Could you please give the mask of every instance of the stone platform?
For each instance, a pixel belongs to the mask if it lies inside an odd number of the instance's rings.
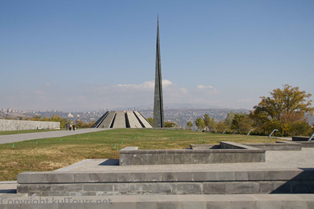
[[[207,146],[203,149],[195,149],[191,144],[191,149],[187,149],[149,150],[138,150],[137,147],[127,147],[119,151],[120,161],[120,166],[131,165],[150,165],[173,164],[197,164],[220,163],[230,163],[253,162],[265,162],[265,150],[242,144],[231,142],[225,141],[221,141],[219,147],[220,148],[212,149],[207,147]],[[298,144],[301,151],[301,146]]]
[[[25,172],[18,175],[18,193],[28,193],[28,195],[51,196],[87,196],[110,195],[139,195],[137,194],[156,195],[164,194],[171,195],[192,195],[196,194],[200,195],[213,194],[251,194],[296,193],[314,193],[314,148],[308,148],[301,151],[267,151],[266,162],[262,163],[233,163],[174,165],[150,165],[128,166],[118,166],[118,160],[86,160],[71,166],[56,171],[48,172]]]

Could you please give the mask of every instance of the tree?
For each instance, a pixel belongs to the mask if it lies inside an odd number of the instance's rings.
[[[276,128],[280,131],[282,135],[288,134],[292,129],[292,125],[287,125],[290,123],[297,123],[305,125],[304,122],[305,121],[301,122],[306,112],[313,116],[314,110],[313,106],[311,108],[312,100],[308,99],[312,96],[312,94],[308,94],[304,91],[300,91],[298,87],[293,87],[287,84],[281,89],[278,88],[269,93],[272,95],[269,97],[261,97],[262,101],[256,106],[254,106],[254,111],[251,112],[250,115],[254,122],[254,126],[258,127],[264,134],[269,132]],[[289,123],[286,121],[290,121]]]
[[[188,121],[187,124],[187,128],[190,130],[192,128],[193,124],[191,121]]]
[[[147,121],[152,125],[153,125],[153,118],[149,117],[148,119],[147,117]]]
[[[175,127],[176,123],[172,122],[164,122],[164,127],[168,127],[167,128],[171,127]]]
[[[215,130],[217,125],[217,123],[215,119],[213,118],[211,118],[209,122],[208,128],[212,130]]]
[[[203,130],[205,128],[205,124],[203,119],[201,118],[197,118],[195,122],[195,123],[198,128],[198,130]]]
[[[235,114],[231,124],[231,126],[230,128],[234,130],[239,129],[239,132],[242,133],[247,133],[252,127],[252,123],[253,125],[252,119],[245,113],[240,112]]]
[[[252,123],[253,123],[251,118],[246,114],[243,115],[243,116],[239,118],[238,123],[238,128],[240,132],[241,133],[245,134],[249,132],[249,130],[253,128]]]
[[[211,118],[210,120],[210,118],[208,114],[204,114],[203,118],[204,116],[204,123],[206,128],[209,126]]]
[[[235,115],[232,111],[228,113],[226,119],[225,117],[224,123],[227,128],[231,128],[231,125]]]
[[[227,128],[225,124],[221,121],[217,124],[216,128],[219,129],[220,132],[222,132]]]

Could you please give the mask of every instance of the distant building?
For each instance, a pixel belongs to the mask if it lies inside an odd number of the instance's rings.
[[[74,116],[70,113],[66,116],[69,118],[73,118]]]

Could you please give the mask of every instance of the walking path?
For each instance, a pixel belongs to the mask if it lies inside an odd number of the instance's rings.
[[[50,131],[46,132],[30,133],[19,134],[5,135],[0,135],[0,144],[12,143],[17,142],[29,140],[39,139],[48,138],[61,137],[65,136],[74,135],[92,132],[97,132],[105,130],[109,130],[109,128],[88,128],[86,129],[78,129],[74,131]]]

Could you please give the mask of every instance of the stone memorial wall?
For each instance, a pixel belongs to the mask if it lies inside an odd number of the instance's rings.
[[[24,130],[43,129],[60,129],[60,122],[53,122],[39,121],[35,121],[17,120],[4,120],[0,119],[0,131],[5,131]]]

